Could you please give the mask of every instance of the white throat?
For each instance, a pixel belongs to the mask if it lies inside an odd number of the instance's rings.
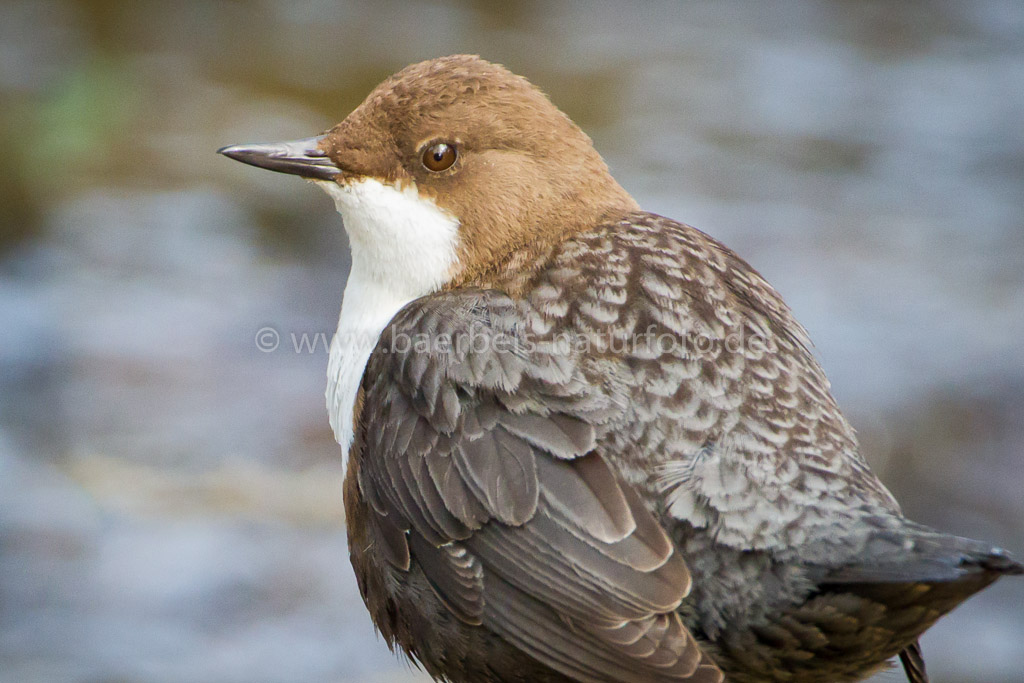
[[[400,189],[372,179],[363,179],[340,186],[334,182],[318,181],[319,185],[333,198],[343,218],[351,249],[352,265],[345,289],[338,326],[330,347],[326,396],[330,423],[346,459],[354,436],[354,410],[356,398],[369,357],[386,326],[401,308],[415,299],[435,291],[450,278],[457,262],[458,221],[427,198],[421,197],[413,185]]]

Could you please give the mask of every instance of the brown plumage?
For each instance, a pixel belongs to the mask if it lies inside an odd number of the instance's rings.
[[[528,82],[477,57],[457,56],[413,65],[380,85],[352,115],[321,138],[288,146],[234,147],[223,151],[244,161],[315,178],[336,198],[351,238],[354,261],[332,354],[328,399],[334,427],[349,458],[345,497],[352,563],[367,607],[380,632],[437,678],[457,682],[505,682],[854,681],[869,676],[899,654],[911,681],[927,681],[916,637],[959,602],[1020,565],[986,544],[945,535],[910,522],[864,460],[801,327],[771,285],[732,251],[692,227],[643,211],[614,180],[587,137]],[[456,149],[457,162],[435,171],[424,154]],[[369,331],[370,344],[361,347],[349,338]]]

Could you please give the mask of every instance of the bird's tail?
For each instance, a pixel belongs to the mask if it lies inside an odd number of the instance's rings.
[[[910,583],[936,584],[988,578],[986,585],[1003,575],[1024,575],[1024,566],[1003,549],[975,540],[940,533],[923,526],[907,522],[902,528],[880,530],[876,537],[869,541],[865,550],[856,560],[829,569],[821,582],[826,584],[879,583],[905,584]]]
[[[1024,566],[1003,550],[981,542],[940,533],[909,522],[899,531],[888,530],[868,544],[868,550],[855,561],[828,570],[820,587],[827,592],[850,593],[883,605],[894,622],[902,625],[894,634],[895,641],[906,643],[898,653],[909,683],[929,683],[917,637],[937,619],[1002,576],[1024,574]]]

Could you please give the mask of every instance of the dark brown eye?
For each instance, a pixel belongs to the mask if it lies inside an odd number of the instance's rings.
[[[435,143],[424,150],[422,158],[422,163],[429,171],[436,172],[440,172],[449,169],[455,162],[458,156],[455,146],[445,143]]]

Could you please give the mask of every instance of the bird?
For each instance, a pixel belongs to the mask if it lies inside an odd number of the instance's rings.
[[[806,332],[771,285],[732,250],[690,225],[644,211],[612,175],[589,137],[530,81],[476,55],[453,55],[410,65],[383,81],[340,123],[321,135],[285,143],[234,145],[217,150],[231,159],[312,180],[334,200],[348,237],[352,263],[328,360],[327,408],[346,463],[343,491],[350,558],[362,597],[378,632],[436,680],[469,683],[857,681],[901,661],[912,683],[928,681],[918,639],[936,620],[1001,576],[1024,572],[1008,552],[983,542],[948,535],[909,520],[863,457],[853,429],[840,411]]]

